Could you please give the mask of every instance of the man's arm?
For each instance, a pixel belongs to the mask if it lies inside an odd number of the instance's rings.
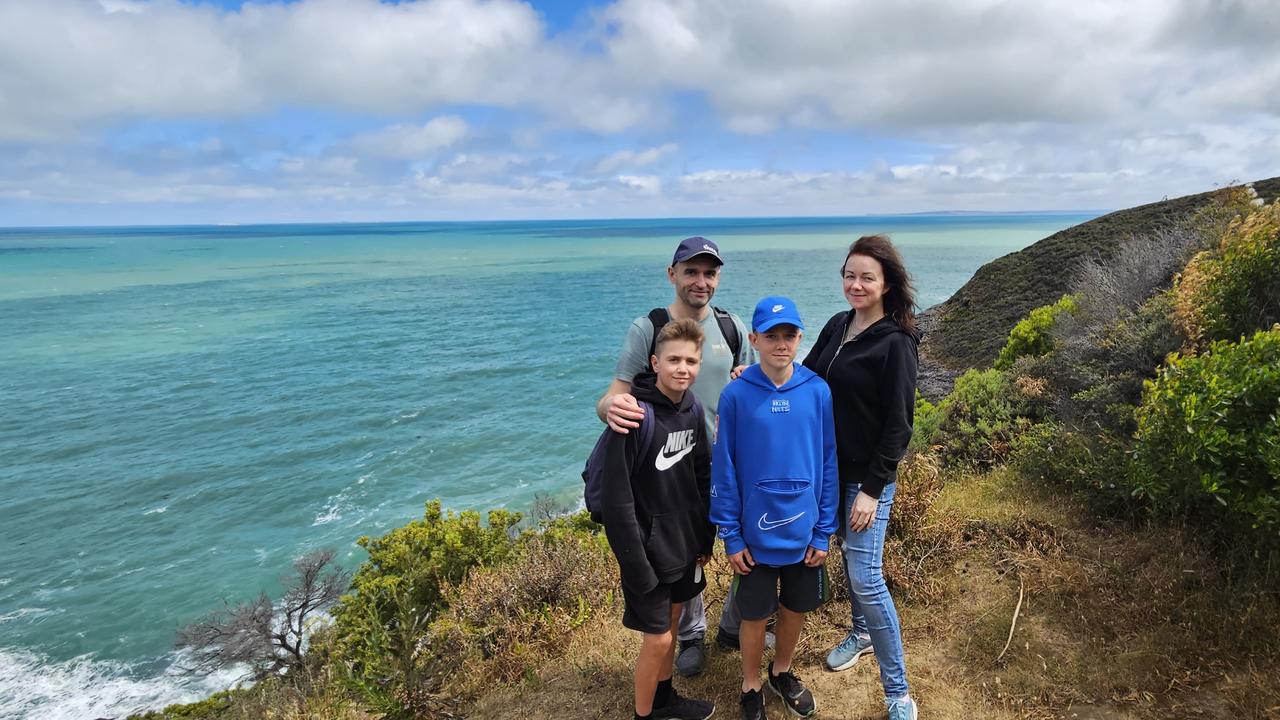
[[[638,426],[643,413],[631,392],[631,380],[647,368],[649,344],[652,336],[652,326],[647,317],[636,318],[628,328],[610,386],[596,404],[597,415],[601,421],[606,423],[616,432],[624,435]]]
[[[638,427],[640,421],[643,417],[643,412],[635,398],[631,393],[631,383],[614,378],[608,388],[596,404],[596,411],[599,419],[609,425],[612,430],[621,434],[628,434],[629,430]]]

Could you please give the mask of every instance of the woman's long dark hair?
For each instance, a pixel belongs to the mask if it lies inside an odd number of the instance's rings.
[[[914,312],[916,307],[915,290],[900,254],[887,235],[878,234],[861,237],[851,245],[845,260],[841,267],[842,277],[849,258],[854,255],[861,255],[873,258],[879,262],[883,270],[886,289],[883,299],[886,314],[908,332],[915,333],[916,325]]]

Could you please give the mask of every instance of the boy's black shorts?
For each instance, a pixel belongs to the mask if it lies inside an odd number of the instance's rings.
[[[744,620],[761,620],[771,615],[777,602],[793,612],[806,613],[816,609],[828,599],[830,590],[824,566],[808,567],[802,561],[786,566],[755,565],[748,575],[736,575],[733,580],[736,596],[735,601]]]
[[[624,609],[623,624],[627,628],[645,633],[659,634],[667,632],[671,625],[671,606],[676,603],[683,603],[698,595],[707,586],[704,574],[697,571],[696,561],[688,570],[684,576],[672,583],[660,583],[651,591],[642,595],[634,593],[623,584]]]

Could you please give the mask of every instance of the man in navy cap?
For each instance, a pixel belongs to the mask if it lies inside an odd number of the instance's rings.
[[[710,304],[720,280],[723,261],[716,243],[701,237],[690,237],[682,241],[676,249],[666,277],[676,291],[674,301],[664,308],[656,308],[633,321],[628,329],[612,382],[597,404],[597,415],[619,434],[637,428],[643,413],[631,391],[631,382],[636,375],[648,370],[657,332],[670,320],[689,318],[699,322],[706,338],[702,351],[701,368],[692,389],[705,410],[709,438],[714,438],[716,411],[721,391],[729,381],[732,368],[752,364],[755,359],[743,322],[736,316]],[[705,658],[704,641],[706,622],[703,601],[701,595],[686,603],[678,630],[679,648],[675,668],[683,676],[696,675],[702,670]],[[740,616],[731,596],[724,604],[716,642],[727,649],[738,649]]]

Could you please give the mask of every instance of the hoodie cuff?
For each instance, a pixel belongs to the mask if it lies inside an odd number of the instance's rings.
[[[809,543],[809,546],[824,552],[829,552],[829,537],[827,534],[818,532],[815,531]]]
[[[746,545],[740,534],[721,538],[725,546],[726,555],[733,555],[746,549]]]

